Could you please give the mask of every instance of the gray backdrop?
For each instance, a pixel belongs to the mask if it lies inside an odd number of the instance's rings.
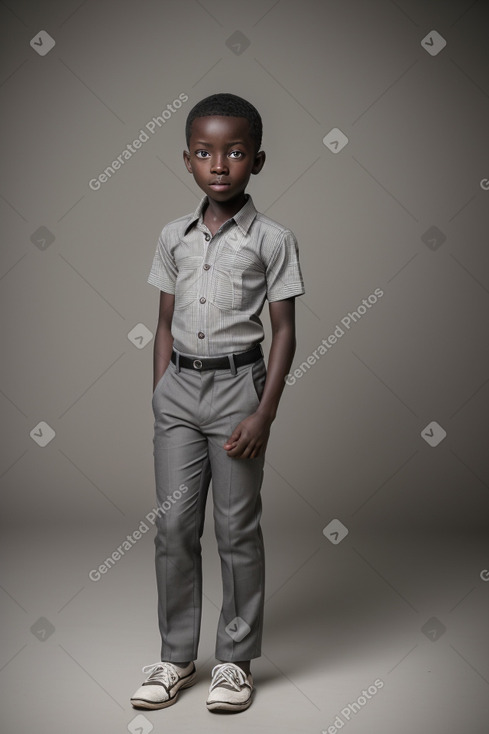
[[[5,633],[0,655],[3,731],[92,732],[208,731],[379,734],[486,732],[489,717],[488,594],[488,239],[489,155],[488,3],[483,0],[384,0],[148,1],[9,0],[1,3],[3,181],[0,194],[3,234],[0,274],[2,455],[1,460],[2,536],[1,614]],[[145,282],[162,225],[194,209],[201,194],[182,164],[185,116],[198,99],[220,90],[248,97],[262,112],[267,163],[249,187],[258,209],[291,228],[298,238],[307,293],[297,302],[298,348],[268,449],[263,498],[268,573],[264,654],[253,666],[258,692],[251,710],[231,720],[204,711],[221,596],[219,563],[210,521],[204,535],[205,599],[198,682],[172,709],[142,714],[130,708],[129,697],[142,681],[141,667],[159,659],[153,562],[152,350],[159,291]]]

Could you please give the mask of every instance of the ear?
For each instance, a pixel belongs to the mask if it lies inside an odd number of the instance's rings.
[[[253,165],[251,173],[254,174],[258,174],[262,169],[266,159],[266,155],[264,151],[261,151],[256,154]]]
[[[193,173],[191,165],[190,157],[190,153],[187,151],[183,151],[183,157],[185,165],[189,173]]]

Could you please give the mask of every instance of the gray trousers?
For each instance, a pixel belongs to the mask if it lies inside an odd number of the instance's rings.
[[[264,456],[251,459],[230,458],[222,447],[240,421],[257,410],[266,379],[266,367],[262,357],[257,362],[230,370],[196,371],[177,367],[171,362],[155,388],[152,401],[154,416],[154,461],[157,500],[161,510],[156,522],[155,559],[158,599],[158,621],[162,641],[161,660],[183,662],[197,659],[202,605],[201,537],[203,532],[206,498],[211,477],[215,531],[221,563],[223,598],[217,633],[215,653],[218,660],[228,662],[252,659],[261,656],[264,596],[264,549],[260,521]]]

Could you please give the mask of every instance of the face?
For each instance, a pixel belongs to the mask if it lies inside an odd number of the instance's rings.
[[[243,117],[213,116],[197,118],[193,121],[191,137],[189,143],[189,151],[184,151],[184,159],[187,169],[194,177],[197,184],[209,198],[220,203],[229,203],[236,199],[242,199],[251,174],[257,174],[263,166],[265,159],[265,152],[255,153],[255,147],[249,131],[249,122]]]

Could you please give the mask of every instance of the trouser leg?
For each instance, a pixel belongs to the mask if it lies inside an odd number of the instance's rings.
[[[221,563],[223,599],[216,640],[216,658],[223,661],[243,661],[260,656],[263,625],[265,570],[263,538],[260,523],[262,510],[261,491],[263,476],[264,456],[248,459],[230,458],[222,447],[237,425],[256,410],[266,377],[265,364],[261,362],[246,366],[234,376],[228,373],[217,375],[214,382],[213,403],[214,421],[206,427],[209,456],[211,465],[215,531]]]
[[[156,490],[159,510],[156,522],[155,561],[158,598],[158,619],[161,638],[161,659],[168,661],[184,661],[197,659],[200,630],[202,602],[201,538],[203,530],[206,498],[210,479],[210,464],[207,451],[207,439],[189,420],[193,411],[189,395],[181,395],[173,366],[170,366],[153,399],[155,414],[154,455]]]
[[[265,571],[263,538],[260,523],[262,508],[260,491],[262,483],[264,458],[242,459],[222,458],[222,446],[210,440],[209,449],[213,478],[212,483],[215,531],[221,563],[223,598],[216,639],[216,659],[223,661],[244,661],[260,656],[263,622]]]

